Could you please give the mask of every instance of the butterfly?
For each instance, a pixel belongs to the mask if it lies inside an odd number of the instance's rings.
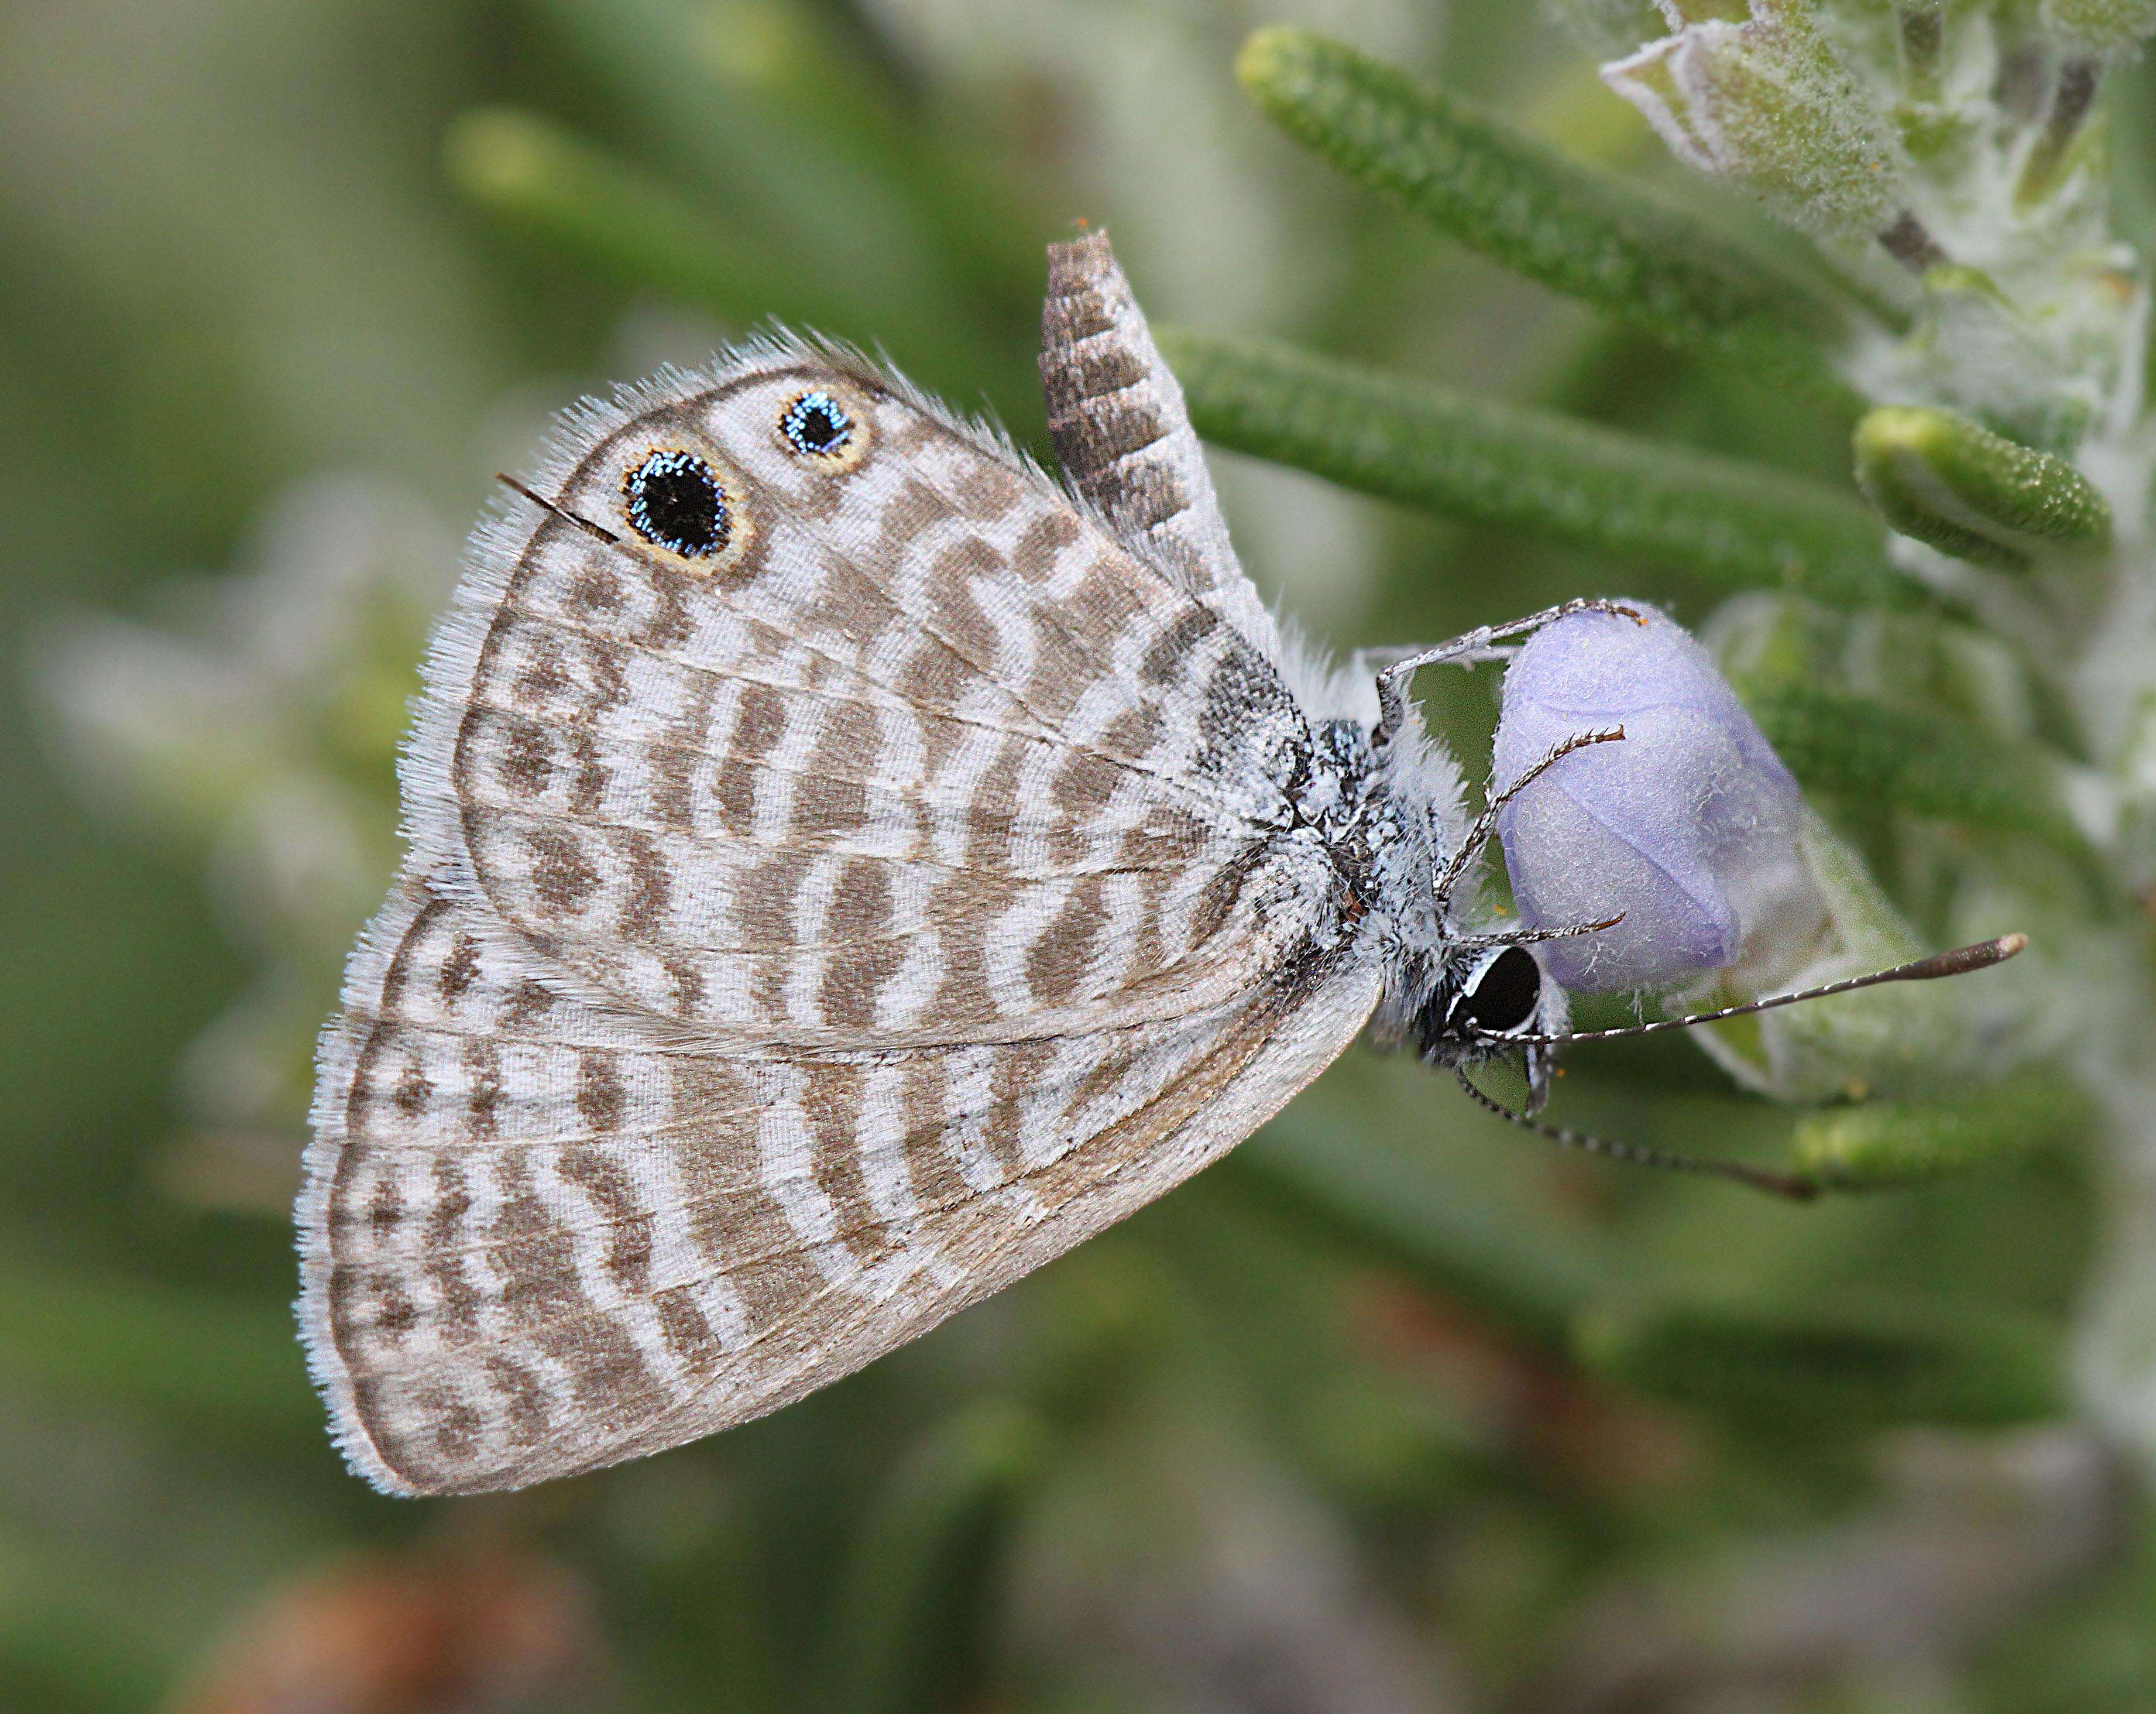
[[[1368,1027],[1460,1072],[1506,1050],[1526,1053],[1538,1097],[1566,1013],[1534,950],[1552,934],[1486,919],[1471,874],[1503,802],[1572,749],[1622,735],[1583,732],[1469,816],[1457,768],[1409,717],[1408,675],[1431,661],[1491,659],[1504,641],[1594,601],[1336,672],[1285,636],[1237,563],[1185,405],[1101,234],[1053,249],[1041,365],[1064,484],[853,351],[778,334],[568,414],[537,470],[481,525],[429,657],[401,774],[409,861],[351,959],[340,1010],[323,1035],[300,1222],[304,1343],[345,1457],[382,1490],[422,1495],[514,1488],[649,1454],[771,1411],[872,1361],[1154,1200],[1247,1137]]]

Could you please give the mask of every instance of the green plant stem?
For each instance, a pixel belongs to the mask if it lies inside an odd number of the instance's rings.
[[[1838,605],[1922,605],[1933,599],[1922,584],[1890,564],[1880,522],[1861,503],[1823,486],[1746,464],[1661,445],[1563,417],[1393,378],[1287,347],[1160,329],[1158,345],[1183,383],[1198,432],[1217,444],[1317,473],[1348,487],[1477,523],[1525,529],[1592,552],[1677,568],[1732,585],[1781,588]]]
[[[1807,286],[1779,275],[1697,221],[1504,128],[1457,100],[1344,45],[1306,31],[1276,26],[1258,31],[1244,46],[1237,72],[1248,95],[1270,118],[1350,178],[1394,198],[1442,231],[1536,281],[1623,318],[1674,347],[1708,352],[1845,403],[1853,398],[1825,363],[1821,347],[1838,334],[1839,314]]]

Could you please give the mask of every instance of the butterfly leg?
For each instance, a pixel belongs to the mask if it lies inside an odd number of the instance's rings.
[[[1382,668],[1376,676],[1381,718],[1373,739],[1381,748],[1405,724],[1406,690],[1414,673],[1422,667],[1445,663],[1468,665],[1507,657],[1508,650],[1497,646],[1507,640],[1524,637],[1549,624],[1583,612],[1601,612],[1645,622],[1635,609],[1609,600],[1585,598],[1572,600],[1503,625],[1480,627],[1441,645],[1411,651]],[[1363,658],[1378,658],[1392,651],[1367,651]]]
[[[1589,746],[1624,740],[1625,733],[1621,728],[1587,731],[1566,738],[1499,792],[1486,795],[1484,807],[1433,883],[1433,899],[1442,918],[1455,887],[1469,866],[1487,844],[1500,811],[1531,784],[1565,757]]]
[[[1460,937],[1455,944],[1466,948],[1488,948],[1541,944],[1592,934],[1618,926],[1625,920],[1626,913],[1621,912],[1601,920],[1569,924],[1561,928],[1524,929]]]

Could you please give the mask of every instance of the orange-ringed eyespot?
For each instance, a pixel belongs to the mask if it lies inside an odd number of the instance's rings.
[[[629,471],[623,483],[629,522],[648,542],[686,558],[709,558],[724,550],[731,534],[731,521],[725,492],[710,465],[693,453],[678,450],[654,450]]]
[[[829,457],[842,451],[852,437],[855,427],[848,413],[829,393],[814,389],[796,397],[787,407],[779,423],[782,434],[795,451],[806,456]]]

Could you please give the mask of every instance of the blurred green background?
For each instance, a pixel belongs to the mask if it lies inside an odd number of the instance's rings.
[[[1847,420],[1611,330],[1341,183],[1265,124],[1235,87],[1235,50],[1257,23],[1302,21],[1435,78],[1572,153],[1659,180],[1748,232],[1749,217],[1678,182],[1637,120],[1522,0],[14,0],[0,14],[0,1706],[13,1710],[850,1709],[2014,1711],[2156,1708],[2156,1564],[2134,1480],[2076,1420],[2067,1369],[2097,1190],[2070,1144],[1937,1188],[1804,1209],[1542,1153],[1414,1065],[1358,1049],[1247,1149],[1147,1214],[873,1369],[760,1423],[636,1466],[504,1500],[417,1504],[377,1498],[339,1466],[292,1338],[290,1222],[313,1034],[396,857],[391,758],[419,642],[496,469],[518,468],[552,409],[778,316],[881,347],[919,382],[1040,443],[1033,358],[1043,246],[1081,216],[1102,224],[1157,320],[1273,337],[1845,482]],[[1291,471],[1221,457],[1223,496],[1252,574],[1320,640],[1338,646],[1445,636],[1575,594],[1637,594],[1702,620],[1714,593],[1656,567],[1614,567],[1361,501]],[[1666,1145],[1770,1149],[1790,1128],[1677,1042],[1578,1055],[1558,1116]],[[1427,682],[1433,713],[1477,769],[1493,714],[1486,682]],[[2153,182],[2137,124],[2147,71],[2121,78],[2123,181]]]

